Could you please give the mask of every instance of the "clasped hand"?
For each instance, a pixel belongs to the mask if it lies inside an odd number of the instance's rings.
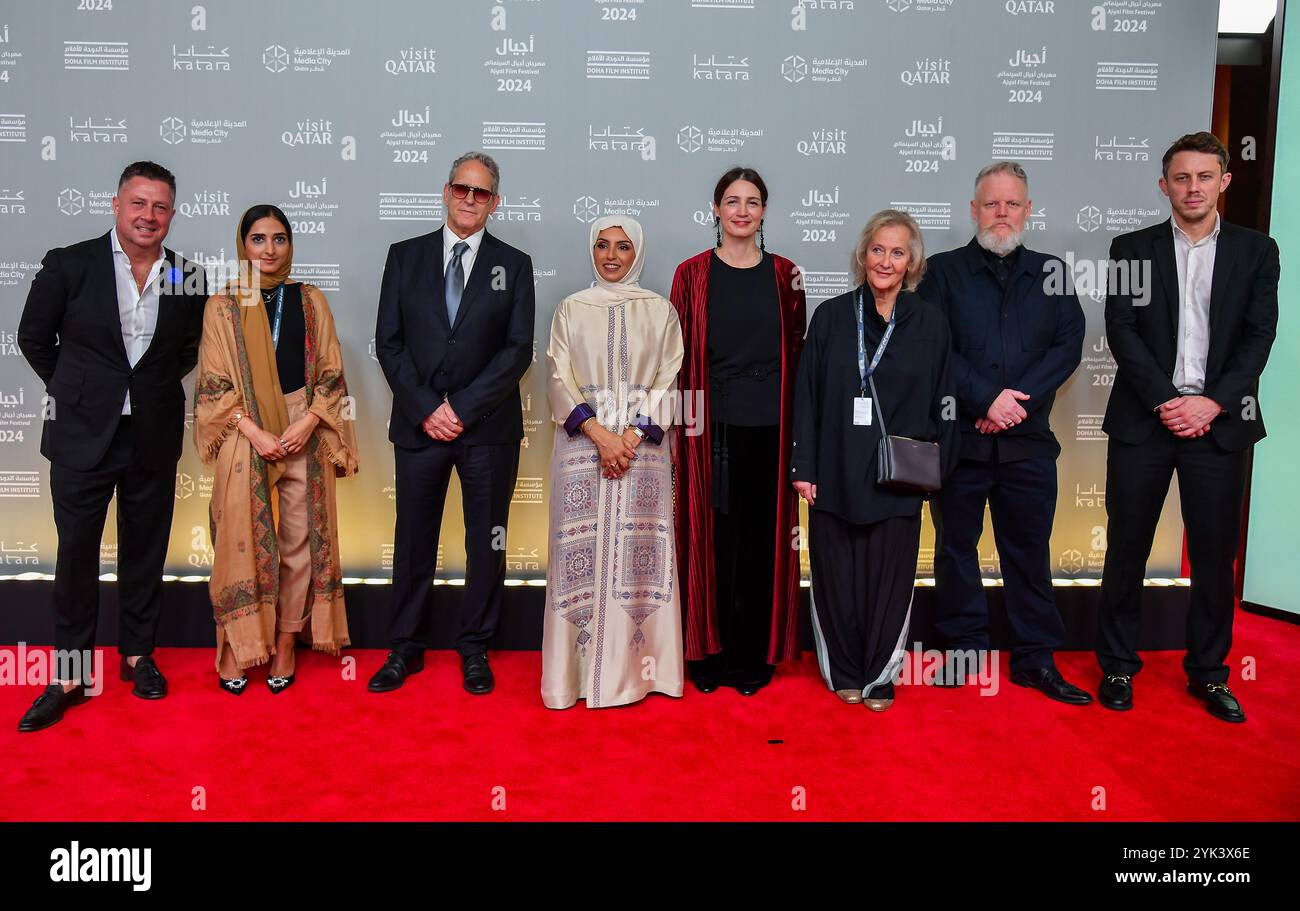
[[[440,406],[423,421],[422,428],[427,435],[436,440],[447,442],[455,440],[464,430],[464,426],[450,405],[445,399]]]
[[[311,435],[321,421],[317,415],[309,412],[288,426],[279,438],[253,423],[251,419],[246,417],[241,423],[240,429],[249,440],[253,447],[264,460],[276,461],[304,450]]]
[[[1177,437],[1184,439],[1198,438],[1206,433],[1215,418],[1225,410],[1212,399],[1199,395],[1185,395],[1168,401],[1159,406],[1158,413],[1166,428]]]
[[[597,447],[602,468],[602,474],[606,479],[615,480],[623,476],[629,468],[631,461],[636,458],[635,451],[641,440],[629,427],[621,436],[608,431],[593,419],[583,430]]]

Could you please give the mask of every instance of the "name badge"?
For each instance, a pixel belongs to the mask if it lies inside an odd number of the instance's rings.
[[[853,401],[853,424],[856,426],[871,426],[872,422],[872,399],[869,397],[855,397]]]

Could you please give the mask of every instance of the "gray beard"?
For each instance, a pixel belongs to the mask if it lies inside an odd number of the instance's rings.
[[[999,237],[992,229],[976,233],[977,243],[984,249],[1000,257],[1005,256],[1012,252],[1023,243],[1023,230],[1004,238]]]

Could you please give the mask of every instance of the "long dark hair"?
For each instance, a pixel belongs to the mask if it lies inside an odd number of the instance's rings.
[[[730,169],[723,174],[716,185],[713,198],[714,204],[720,206],[726,189],[734,182],[738,180],[744,180],[753,184],[758,188],[763,206],[767,206],[768,198],[768,191],[765,183],[757,171],[751,168],[742,166],[737,166]]]
[[[292,227],[284,212],[278,207],[272,204],[258,204],[248,209],[241,221],[239,228],[239,235],[241,239],[246,239],[253,225],[262,218],[269,217],[279,221],[284,228],[290,242],[292,244]]]

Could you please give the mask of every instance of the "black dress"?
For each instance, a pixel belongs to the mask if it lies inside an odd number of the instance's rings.
[[[757,266],[735,269],[714,253],[710,259],[708,308],[709,406],[712,439],[715,576],[717,615],[722,651],[690,664],[693,681],[702,685],[723,684],[752,691],[770,683],[773,669],[766,660],[770,636],[774,566],[769,558],[776,533],[776,503],[767,493],[778,470],[781,393],[781,312],[771,255],[764,253]]]

